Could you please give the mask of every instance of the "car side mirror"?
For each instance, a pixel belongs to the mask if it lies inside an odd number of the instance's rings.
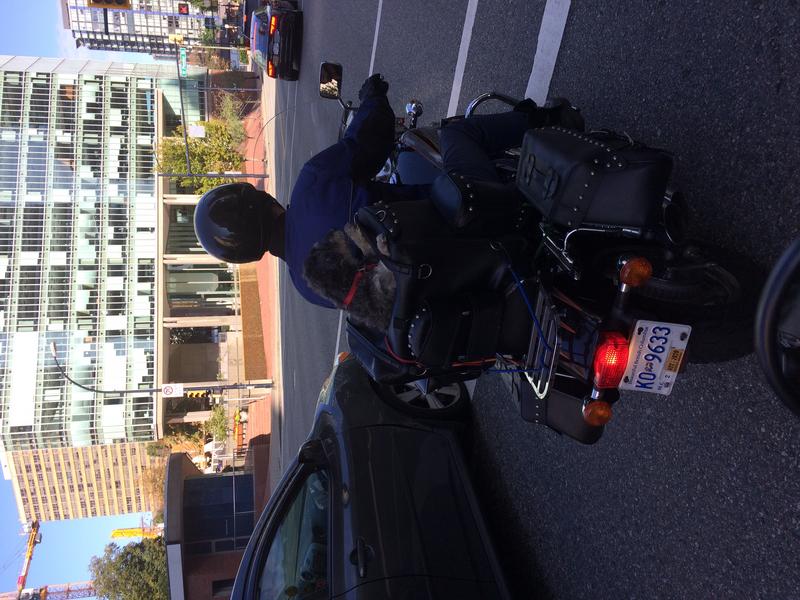
[[[326,465],[328,461],[326,452],[320,439],[311,439],[303,444],[300,449],[298,456],[298,462],[301,464],[305,464],[313,466],[322,466]]]
[[[319,96],[326,99],[339,100],[341,97],[341,92],[342,76],[343,70],[341,64],[327,62],[323,62],[320,67],[319,88]]]

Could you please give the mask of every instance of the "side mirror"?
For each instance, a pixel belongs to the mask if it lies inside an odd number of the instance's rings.
[[[320,67],[320,75],[319,79],[320,83],[319,92],[320,97],[327,99],[338,100],[341,98],[341,92],[342,76],[343,70],[341,65],[336,63],[323,62]]]
[[[319,439],[311,439],[303,444],[298,453],[298,462],[301,464],[306,464],[314,466],[323,466],[327,464],[327,456],[322,441]]]

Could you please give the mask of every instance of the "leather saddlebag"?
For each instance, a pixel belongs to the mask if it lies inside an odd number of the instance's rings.
[[[606,131],[584,133],[560,127],[548,127],[529,130],[524,137],[517,174],[518,188],[549,222],[563,227],[574,228],[581,226],[613,227],[618,226],[648,228],[658,223],[664,195],[672,169],[672,156],[665,151],[645,146],[621,135]]]

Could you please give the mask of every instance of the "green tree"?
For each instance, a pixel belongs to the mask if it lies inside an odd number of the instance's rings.
[[[244,142],[246,138],[246,134],[242,120],[243,104],[233,93],[223,92],[219,104],[219,116],[225,123],[232,142],[238,146]]]
[[[217,440],[222,441],[226,440],[228,431],[227,422],[227,418],[225,412],[224,407],[220,405],[215,405],[212,410],[211,416],[205,425],[205,429]]]
[[[213,29],[205,28],[200,36],[200,40],[203,45],[215,45],[217,41],[216,35],[216,31]]]
[[[146,445],[146,452],[149,457],[157,458],[166,456],[169,452],[169,448],[162,440],[157,442],[153,442]]]
[[[192,172],[197,173],[236,171],[241,170],[242,158],[237,148],[241,141],[237,130],[221,119],[213,119],[200,124],[205,126],[205,137],[199,138],[188,137],[188,143]],[[159,146],[158,167],[161,172],[174,173],[186,173],[186,155],[182,127],[177,127],[176,137],[167,137],[160,140]],[[177,184],[181,189],[190,193],[201,194],[221,184],[235,181],[230,178],[207,178],[177,177]]]
[[[131,543],[121,547],[113,543],[106,545],[103,556],[91,558],[89,567],[97,597],[109,600],[168,600],[168,581],[165,545],[162,537],[152,539],[146,538],[139,542]]]

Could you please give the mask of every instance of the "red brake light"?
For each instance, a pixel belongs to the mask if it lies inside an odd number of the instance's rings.
[[[272,61],[270,59],[267,64],[267,75],[274,78],[275,76],[275,67]]]
[[[617,332],[602,332],[595,353],[593,364],[594,378],[594,384],[596,388],[601,389],[617,388],[627,367],[628,353],[628,341],[625,336]]]
[[[270,36],[273,35],[277,28],[277,16],[273,15],[270,20],[270,24],[269,33]]]

